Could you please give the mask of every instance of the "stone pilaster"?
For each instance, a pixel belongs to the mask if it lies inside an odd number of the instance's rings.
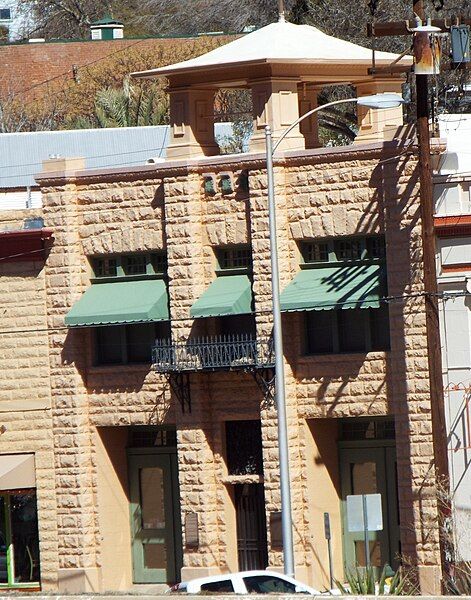
[[[269,124],[275,142],[284,130],[290,126],[299,116],[298,97],[298,80],[285,78],[271,78],[263,80],[258,80],[249,83],[252,94],[254,124],[252,136],[249,141],[249,148],[251,152],[265,152],[265,127]],[[301,133],[298,125],[286,136],[279,146],[279,150],[294,150],[304,148],[304,138]]]
[[[51,393],[53,410],[53,430],[57,495],[58,543],[59,549],[59,589],[63,591],[99,591],[101,586],[99,565],[97,559],[97,534],[96,511],[92,477],[92,452],[87,393],[84,380],[87,357],[87,341],[86,330],[64,330],[64,318],[68,311],[84,290],[85,276],[84,262],[81,250],[79,231],[81,221],[78,210],[76,185],[70,183],[59,190],[44,190],[44,216],[49,226],[53,228],[55,241],[46,270],[46,274]]]
[[[209,89],[189,88],[179,89],[170,89],[170,117],[171,137],[167,152],[167,159],[184,159],[219,154],[219,147],[214,138],[214,104],[215,90]]]
[[[387,131],[395,130],[403,124],[403,109],[402,105],[396,108],[384,109],[372,109],[357,105],[358,133],[355,139],[354,143],[365,143],[387,139]],[[387,92],[393,92],[402,95],[403,79],[374,79],[376,80],[356,84],[357,96],[365,96]]]
[[[272,298],[269,229],[267,198],[267,180],[265,172],[253,171],[250,178],[251,233],[253,256],[255,308],[257,320],[257,329],[259,337],[267,337],[271,335],[273,326],[272,313]],[[299,462],[300,444],[300,434],[296,395],[296,381],[291,364],[285,358],[284,365],[284,373],[288,434],[290,473],[290,485],[292,500],[292,518],[297,527],[293,527],[293,541],[295,553],[295,564],[298,571],[304,566],[305,561],[303,509],[300,500],[302,494],[301,467]],[[277,413],[275,406],[263,405],[261,411],[262,431],[264,458],[264,477],[267,518],[268,524],[270,513],[281,510]],[[280,290],[284,289],[293,276],[290,257],[292,246],[289,235],[285,168],[275,167],[275,184],[277,245],[280,276]],[[271,548],[270,531],[268,527],[269,549],[269,565],[277,567],[282,566],[282,555],[279,548]],[[286,326],[286,320],[283,316],[282,323]],[[288,338],[284,334],[284,343]]]
[[[207,381],[204,374],[190,374],[191,394],[191,412],[183,412],[175,397],[178,438],[178,463],[183,533],[183,542],[185,542],[185,514],[195,512],[198,516],[199,546],[195,549],[187,549],[184,553],[184,563],[182,571],[182,579],[219,572],[220,558],[218,552],[219,525],[217,507],[217,482],[215,476],[213,445],[213,425]],[[202,224],[202,182],[199,174],[191,173],[184,177],[168,178],[165,183],[166,236],[167,240],[169,286],[173,341],[185,343],[190,335],[195,335],[194,323],[190,316],[190,307],[209,285],[211,275],[205,269],[204,243],[206,238]]]

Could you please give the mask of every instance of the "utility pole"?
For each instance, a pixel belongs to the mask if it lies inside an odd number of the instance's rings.
[[[448,467],[447,440],[443,388],[440,335],[439,330],[438,291],[436,269],[434,225],[433,220],[434,213],[432,173],[430,161],[430,147],[428,89],[428,75],[416,74],[418,161],[420,188],[420,205],[421,217],[425,304],[429,376],[432,423],[434,458],[436,474],[444,485],[448,485],[449,471]],[[373,37],[385,37],[399,35],[412,35],[407,21],[375,23],[368,27],[368,36]],[[426,21],[423,0],[413,0],[413,11],[422,21]],[[386,67],[369,69],[371,73],[383,73],[396,72],[400,67],[394,64],[392,68]],[[461,16],[455,20],[462,22],[469,20]],[[432,25],[440,25],[441,21],[432,20]]]
[[[435,238],[433,216],[434,212],[432,170],[430,162],[430,141],[428,91],[428,75],[416,74],[416,84],[417,128],[420,188],[420,201],[422,236],[426,323],[431,406],[434,455],[436,475],[448,486],[448,474],[447,437],[444,402],[440,334],[439,326],[438,291],[436,267],[436,261]],[[414,13],[424,22],[426,21],[423,0],[414,0],[413,5]]]
[[[434,460],[436,476],[440,484],[449,487],[449,475],[443,383],[439,321],[437,276],[436,271],[435,238],[433,216],[434,212],[432,170],[430,160],[430,141],[428,91],[428,75],[416,73],[416,96],[418,152],[418,163],[420,190],[420,205],[423,263],[423,281],[425,296],[425,312],[432,426]],[[412,34],[407,23],[392,22],[388,23],[375,24],[368,28],[368,35],[375,37]],[[413,0],[413,11],[425,24],[426,20],[423,0]],[[442,569],[446,569],[446,541],[440,535],[440,548]],[[449,507],[441,505],[439,509],[441,521],[449,515]],[[417,42],[418,36],[414,35],[414,53],[417,58]],[[433,26],[440,23],[432,21]],[[375,73],[380,69],[373,69]]]

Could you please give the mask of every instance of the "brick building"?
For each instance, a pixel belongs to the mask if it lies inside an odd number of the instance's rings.
[[[5,99],[16,97],[29,99],[47,94],[49,89],[57,91],[59,84],[68,85],[72,81],[79,80],[83,70],[90,66],[132,49],[143,51],[152,50],[158,56],[173,47],[187,46],[192,47],[199,38],[169,38],[162,37],[158,38],[141,38],[73,40],[50,40],[43,42],[30,43],[26,42],[0,44],[0,98]]]
[[[9,483],[0,493],[14,536],[19,518],[38,524],[38,534],[15,545],[18,577],[14,584],[40,582],[45,590],[125,590],[133,584],[167,582],[251,567],[280,567],[279,513],[280,507],[276,412],[272,401],[271,290],[263,127],[270,123],[275,135],[314,104],[321,85],[351,83],[360,94],[401,88],[399,75],[377,79],[369,75],[370,55],[365,49],[326,36],[314,28],[279,22],[197,59],[144,75],[169,76],[172,134],[166,162],[138,167],[81,171],[64,159],[37,177],[43,199],[42,216],[46,227],[27,235],[22,231],[0,234],[14,246],[0,261],[2,314],[0,400],[3,428],[0,437],[0,465],[11,464]],[[403,117],[400,110],[358,110],[359,132],[354,146],[318,148],[315,119],[294,130],[280,149],[275,166],[296,573],[299,579],[319,587],[328,585],[328,553],[323,531],[323,513],[330,514],[335,576],[342,579],[345,566],[364,563],[364,538],[347,530],[345,503],[348,494],[381,493],[384,529],[369,536],[371,563],[396,567],[402,555],[416,564],[422,591],[439,591],[440,565],[424,308],[417,165],[413,149],[392,138]],[[246,154],[218,156],[210,119],[216,89],[234,86],[250,87],[254,103],[254,131]],[[27,211],[0,214],[1,220],[20,225]],[[17,462],[28,462],[29,481],[19,481]],[[388,64],[396,57],[377,52],[377,64]],[[282,40],[275,50],[266,40]]]

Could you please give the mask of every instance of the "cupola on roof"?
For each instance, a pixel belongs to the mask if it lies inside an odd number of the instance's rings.
[[[386,68],[371,73],[373,58],[370,49],[327,35],[318,29],[308,25],[296,25],[285,21],[280,10],[280,20],[248,34],[196,58],[159,68],[131,74],[136,77],[167,77],[169,82],[171,139],[167,155],[171,160],[219,154],[219,147],[214,136],[215,103],[217,90],[227,88],[249,89],[251,93],[253,128],[249,143],[249,152],[265,151],[265,128],[269,125],[274,139],[284,134],[280,150],[294,150],[319,147],[317,113],[311,112],[318,104],[318,92],[327,86],[348,84],[355,87],[359,96],[385,92],[400,93],[403,80],[401,72],[409,69],[413,58],[384,52],[375,52],[375,65]],[[369,141],[383,138],[386,127],[395,129],[403,123],[402,107],[385,110],[379,118],[360,108],[357,113],[359,127],[356,142]],[[296,122],[300,115],[306,115],[306,119],[292,127],[287,135],[283,133],[287,126]],[[387,69],[394,62],[394,69]]]
[[[313,26],[305,25],[297,25],[281,20],[266,26],[196,58],[159,68],[132,74],[139,77],[170,76],[205,70],[205,75],[218,70],[226,70],[226,75],[220,74],[220,80],[226,80],[231,67],[277,64],[292,65],[291,70],[296,72],[303,71],[307,75],[317,67],[343,67],[361,67],[364,75],[372,60],[372,53],[371,49],[328,35]],[[388,52],[376,52],[376,63],[384,66],[390,64],[399,56]],[[412,57],[406,56],[396,63],[407,68],[412,62]]]

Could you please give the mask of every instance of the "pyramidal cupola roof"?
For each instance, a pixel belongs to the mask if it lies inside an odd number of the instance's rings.
[[[307,65],[354,65],[370,67],[372,62],[372,53],[371,49],[328,35],[311,25],[296,25],[281,19],[280,21],[268,25],[198,57],[163,67],[132,74],[139,77],[166,76],[188,73],[202,70],[206,71],[248,65],[276,63]],[[390,64],[400,57],[396,54],[385,52],[376,52],[376,63],[383,65]],[[409,66],[412,62],[412,57],[406,56],[398,61],[399,65]]]

